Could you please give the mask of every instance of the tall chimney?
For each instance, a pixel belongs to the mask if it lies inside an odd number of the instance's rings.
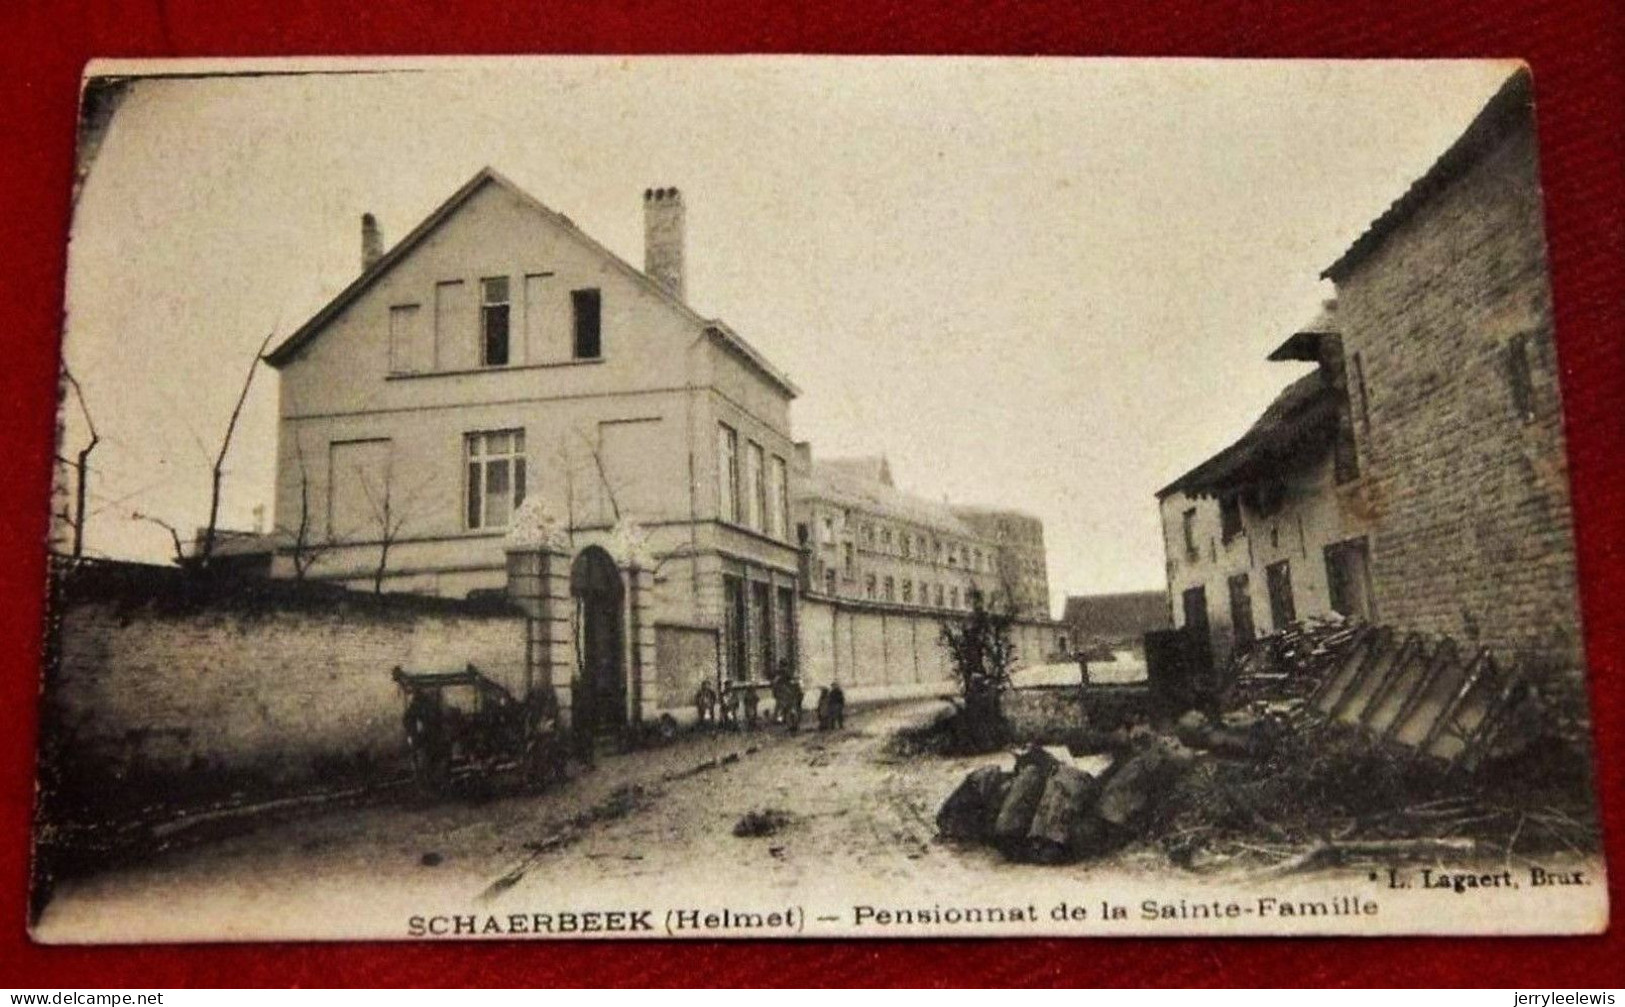
[[[684,204],[679,190],[675,188],[646,189],[644,194],[645,216],[645,274],[680,300],[685,300],[684,270],[685,220]]]
[[[363,271],[370,269],[383,254],[383,237],[376,217],[371,212],[363,214],[361,220],[361,265]]]

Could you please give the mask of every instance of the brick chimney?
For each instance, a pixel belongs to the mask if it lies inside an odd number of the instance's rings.
[[[373,213],[363,213],[361,220],[361,265],[363,271],[370,269],[383,253],[383,239],[379,223]]]
[[[680,300],[685,299],[684,271],[685,213],[681,194],[677,188],[646,189],[644,195],[645,217],[645,274]]]

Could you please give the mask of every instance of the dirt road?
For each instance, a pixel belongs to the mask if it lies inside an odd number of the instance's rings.
[[[401,922],[411,915],[476,903],[493,911],[573,900],[596,904],[664,896],[706,899],[729,893],[753,899],[848,894],[856,879],[906,880],[928,871],[934,882],[961,891],[990,867],[991,855],[933,847],[935,809],[974,760],[906,759],[888,754],[886,742],[899,727],[929,719],[944,709],[941,701],[927,700],[854,712],[843,732],[789,734],[778,728],[691,738],[668,748],[605,758],[597,769],[550,793],[332,809],[261,826],[250,833],[162,854],[149,864],[69,882],[59,888],[35,932],[46,940],[95,940],[141,933],[152,939],[228,938],[248,933],[322,937],[364,931],[405,936]],[[752,811],[780,813],[784,822],[768,836],[737,837],[734,826]]]

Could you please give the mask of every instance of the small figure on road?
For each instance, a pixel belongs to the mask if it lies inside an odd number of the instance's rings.
[[[844,711],[845,701],[844,692],[837,681],[829,686],[820,689],[816,710],[819,730],[841,729],[844,725]]]
[[[744,724],[748,730],[755,730],[758,725],[759,705],[760,700],[755,684],[747,682],[740,687],[744,714]]]
[[[717,719],[719,700],[716,690],[708,680],[703,680],[695,693],[694,700],[697,716],[697,722],[701,725],[714,725]]]

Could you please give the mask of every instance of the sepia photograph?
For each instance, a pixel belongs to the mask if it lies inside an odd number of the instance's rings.
[[[1542,194],[1536,79],[1518,60],[1288,60],[707,56],[94,61],[82,79],[56,431],[29,928],[43,944],[376,939],[1590,934],[1608,915]]]

